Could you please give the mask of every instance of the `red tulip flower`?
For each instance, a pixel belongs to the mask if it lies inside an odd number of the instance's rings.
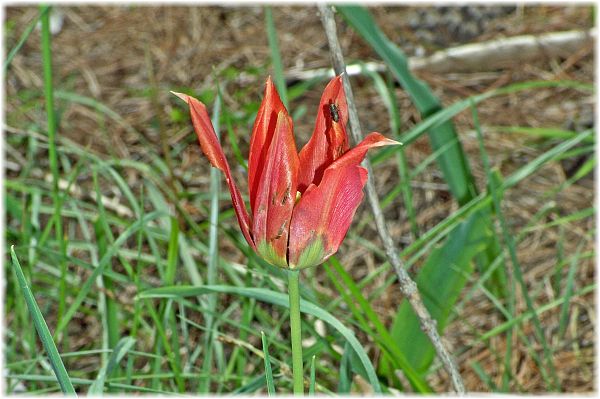
[[[267,79],[264,97],[258,112],[252,132],[248,165],[250,207],[252,216],[248,214],[240,192],[232,178],[230,169],[214,130],[205,106],[198,100],[184,94],[174,93],[187,102],[190,108],[191,118],[202,150],[212,165],[224,173],[229,187],[233,204],[242,233],[252,248],[269,263],[283,268],[298,269],[319,265],[338,250],[349,228],[354,215],[363,197],[363,188],[367,180],[367,170],[360,165],[369,148],[399,143],[372,132],[357,146],[350,150],[346,130],[348,111],[342,80],[340,76],[332,79],[325,89],[319,105],[313,136],[298,154],[293,133],[293,122],[282,102],[271,79]]]

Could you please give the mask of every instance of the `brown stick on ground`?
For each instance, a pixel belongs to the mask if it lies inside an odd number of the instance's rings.
[[[454,390],[458,394],[465,394],[464,383],[452,358],[442,342],[436,327],[437,323],[430,315],[422,301],[416,285],[405,270],[398,255],[398,251],[387,229],[374,185],[372,179],[368,179],[366,186],[368,199],[376,222],[378,233],[384,244],[386,254],[396,273],[402,293],[408,300],[420,321],[421,327],[432,343],[442,364],[450,375]],[[345,63],[337,35],[334,17],[331,8],[323,3],[318,6],[330,49],[333,63],[336,74],[343,74],[343,84],[347,99],[350,129],[354,141],[358,143],[364,138],[361,129],[349,79],[345,71]],[[365,159],[362,165],[368,169],[369,176],[373,176],[369,160]]]
[[[584,55],[592,51],[597,34],[597,29],[555,32],[538,35],[523,35],[498,39],[484,42],[466,44],[438,51],[427,57],[408,57],[408,66],[411,71],[422,71],[433,74],[461,73],[493,71],[542,59],[548,59],[558,57],[567,58],[580,52]],[[332,76],[330,68],[303,69],[291,68],[286,74],[286,80],[307,80],[318,77]],[[375,72],[383,72],[386,68],[385,64],[380,62],[367,62],[359,64],[351,64],[346,66],[346,72],[351,76],[361,74],[364,69]]]

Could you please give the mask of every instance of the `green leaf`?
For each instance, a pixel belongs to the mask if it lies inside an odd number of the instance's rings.
[[[278,43],[276,30],[273,18],[271,6],[267,6],[265,9],[265,21],[268,41],[271,52],[271,58],[273,66],[274,79],[276,87],[282,102],[286,108],[289,108],[287,89],[283,72],[283,66],[281,54]]]
[[[52,367],[61,389],[64,394],[76,395],[76,393],[54,342],[51,334],[41,312],[29,287],[13,247],[11,245],[11,253],[13,269],[23,296],[26,302],[36,329],[43,345],[48,355],[50,363]]]
[[[268,346],[268,342],[264,331],[261,331],[261,336],[264,356],[265,370],[265,375],[267,387],[268,395],[273,396],[275,395],[275,391],[273,377],[272,369],[270,361]]]
[[[8,69],[14,57],[19,51],[25,43],[30,35],[38,24],[38,21],[43,17],[49,12],[50,6],[46,5],[40,6],[40,12],[30,23],[21,36],[18,43],[15,46],[8,54],[5,60],[3,68],[5,73]]]
[[[260,288],[252,288],[216,285],[211,286],[206,285],[202,286],[177,286],[156,288],[141,292],[137,297],[141,299],[146,298],[174,298],[204,295],[214,293],[224,293],[233,294],[256,299],[268,303],[280,306],[285,308],[289,308],[289,303],[288,296],[271,290]],[[366,371],[369,383],[372,385],[375,393],[381,393],[381,388],[373,366],[364,349],[358,341],[352,331],[346,327],[336,318],[331,314],[317,305],[302,299],[300,301],[300,308],[301,312],[312,315],[322,320],[331,326],[336,330],[344,337],[355,352]]]
[[[433,318],[437,321],[438,331],[442,332],[446,325],[447,320],[467,280],[467,276],[472,272],[472,259],[485,248],[486,242],[491,234],[488,223],[480,220],[477,212],[452,230],[443,246],[434,250],[421,269],[416,279],[416,283],[423,299],[424,304]],[[404,300],[400,306],[391,328],[391,334],[401,351],[417,372],[425,373],[429,367],[435,355],[435,350],[427,337],[422,331],[418,320],[408,301]]]
[[[315,394],[315,388],[316,374],[315,367],[316,355],[313,355],[311,359],[310,374],[310,378],[308,395],[310,396],[314,396]]]
[[[108,362],[100,370],[96,379],[90,387],[88,392],[88,396],[102,395],[104,388],[104,384],[107,376],[111,374],[115,368],[135,343],[135,339],[131,337],[123,337],[117,344],[113,350]]]
[[[337,391],[338,394],[349,394],[351,389],[352,381],[352,375],[351,370],[352,370],[350,358],[350,348],[347,343],[344,347],[344,351],[341,360],[340,365],[338,386]]]

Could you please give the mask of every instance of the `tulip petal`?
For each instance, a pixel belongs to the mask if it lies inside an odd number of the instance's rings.
[[[349,148],[346,127],[348,117],[347,104],[341,76],[337,76],[331,80],[325,89],[321,98],[317,114],[314,131],[310,139],[300,152],[299,157],[301,166],[300,171],[298,188],[301,193],[305,191],[310,184],[319,184],[326,168],[334,161],[346,152]]]
[[[239,225],[245,238],[253,249],[256,249],[250,230],[250,223],[248,214],[240,192],[232,178],[230,169],[218,139],[216,135],[207,111],[203,103],[192,97],[184,94],[172,92],[177,96],[187,102],[190,108],[191,119],[202,150],[212,166],[222,171],[225,175],[230,191],[232,201]]]
[[[343,240],[350,226],[355,213],[364,196],[363,188],[367,180],[367,170],[359,165],[364,158],[369,148],[399,143],[388,139],[378,133],[372,133],[357,146],[349,151],[327,168],[324,173],[321,182],[317,185],[311,184],[304,193],[294,209],[290,227],[289,258],[290,268],[305,268],[320,264],[337,251]]]
[[[292,129],[292,120],[283,109],[279,112],[270,147],[266,159],[266,163],[259,184],[256,195],[252,229],[258,252],[264,259],[276,266],[287,267],[287,250],[290,221],[296,197],[298,168],[299,162]]]
[[[250,148],[248,166],[248,185],[249,189],[251,210],[255,211],[257,191],[264,172],[268,153],[272,140],[279,112],[287,112],[270,77],[268,77],[265,87],[264,96],[258,111],[253,128],[250,143]]]

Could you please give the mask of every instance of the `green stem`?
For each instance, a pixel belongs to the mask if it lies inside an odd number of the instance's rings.
[[[304,395],[303,368],[301,334],[300,300],[299,285],[299,270],[290,270],[288,273],[288,287],[290,306],[291,345],[292,353],[293,391],[295,395]]]
[[[63,231],[59,194],[59,175],[58,156],[56,146],[56,123],[54,105],[53,74],[52,73],[52,55],[50,25],[49,17],[50,11],[47,5],[40,5],[41,23],[41,45],[43,65],[44,88],[47,118],[48,144],[49,164],[52,176],[52,190],[54,206],[55,230],[57,243],[59,243],[62,255],[60,262],[59,302],[57,315],[58,319],[62,318],[66,307],[66,281],[67,267],[64,256],[66,253],[65,240],[63,236]]]

